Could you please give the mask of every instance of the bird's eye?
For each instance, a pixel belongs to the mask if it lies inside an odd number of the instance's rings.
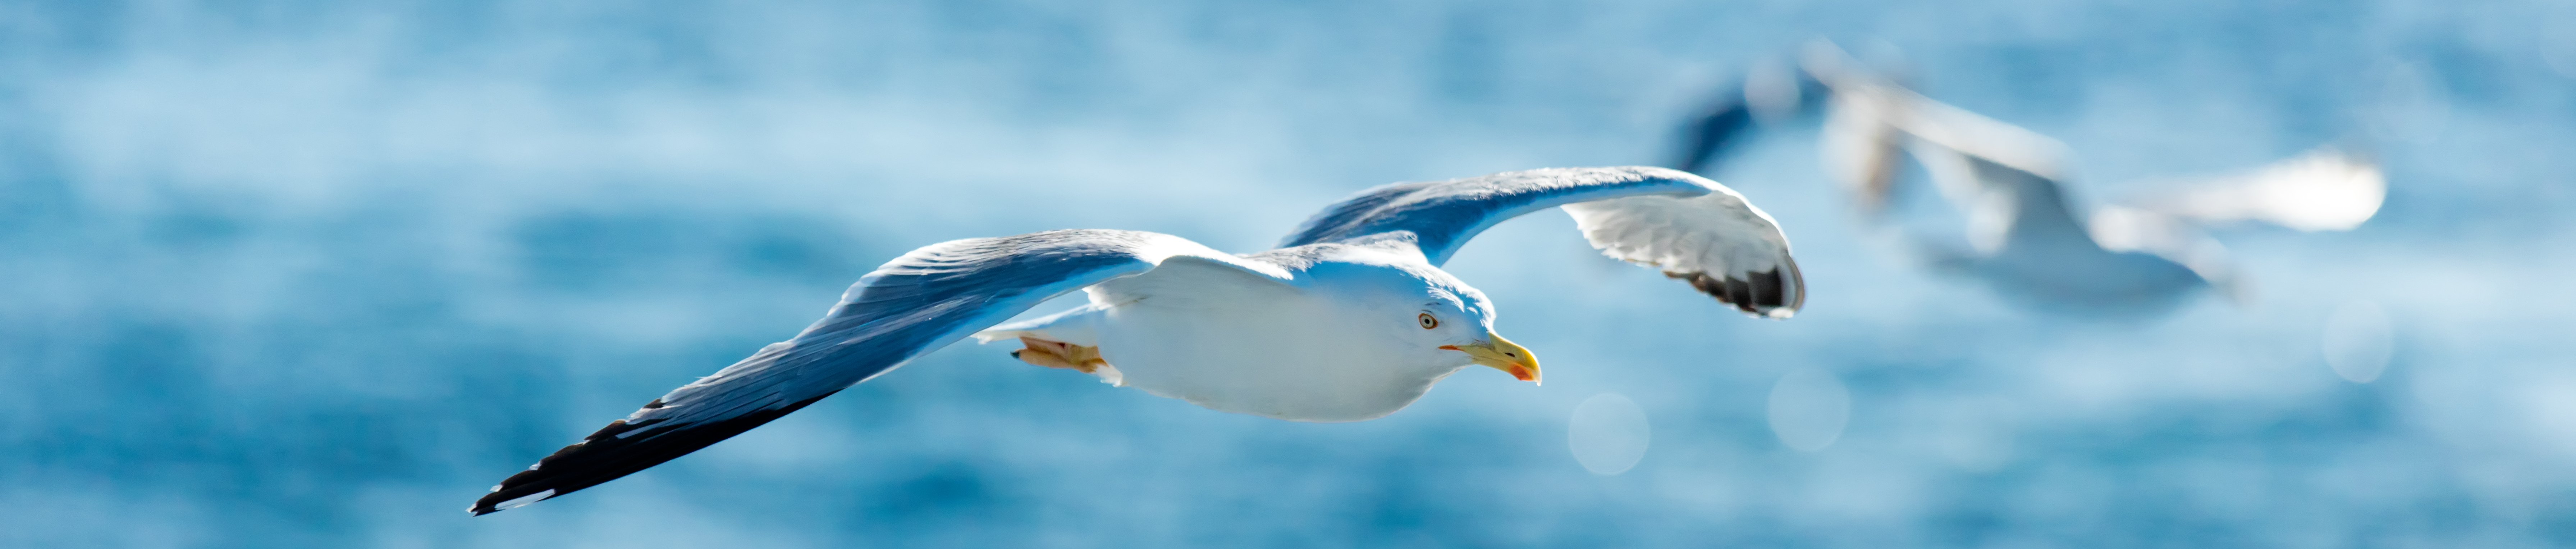
[[[1419,324],[1425,329],[1435,329],[1439,324],[1439,320],[1429,313],[1422,313],[1418,315]]]

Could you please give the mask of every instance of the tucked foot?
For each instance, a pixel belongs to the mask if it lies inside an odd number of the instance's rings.
[[[1087,373],[1097,373],[1098,369],[1107,365],[1106,361],[1102,358],[1097,347],[1083,346],[1022,336],[1021,340],[1027,348],[1011,352],[1013,357],[1031,364],[1051,368],[1071,369]]]

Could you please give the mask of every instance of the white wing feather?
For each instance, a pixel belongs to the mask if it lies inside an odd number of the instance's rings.
[[[2301,231],[2337,231],[2353,229],[2374,216],[2386,197],[2386,181],[2378,164],[2329,147],[2315,150],[2237,175],[2220,177],[2180,190],[2148,196],[2132,201],[2132,206],[2208,224],[2250,221],[2266,222]]]
[[[1730,189],[1720,188],[1708,194],[1692,197],[1646,195],[1563,205],[1590,243],[1609,257],[1657,268],[1672,277],[1688,280],[1706,292],[1779,292],[1775,307],[1759,307],[1758,313],[1773,318],[1790,318],[1803,304],[1803,279],[1774,220]]]

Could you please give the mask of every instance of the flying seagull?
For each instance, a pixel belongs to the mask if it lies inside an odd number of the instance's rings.
[[[825,316],[793,338],[766,346],[742,361],[673,391],[503,481],[469,509],[476,516],[548,499],[628,475],[742,433],[965,337],[1021,342],[1013,357],[1035,365],[1083,371],[1106,382],[1223,411],[1298,421],[1345,422],[1383,417],[1414,402],[1439,380],[1469,365],[1487,365],[1534,384],[1542,379],[1535,354],[1493,332],[1494,307],[1481,292],[1438,268],[1464,242],[1499,221],[1558,206],[1572,216],[1588,241],[1610,257],[1653,267],[1751,315],[1787,319],[1804,303],[1804,286],[1787,241],[1771,218],[1728,187],[1684,172],[1652,167],[1534,169],[1455,180],[1381,185],[1328,207],[1270,251],[1233,256],[1169,234],[1117,230],[1064,230],[944,242],[917,249],[862,277]],[[1050,298],[1083,289],[1090,303],[1058,315],[995,326]]]
[[[1860,143],[1873,150],[1895,145],[1922,164],[1942,196],[1967,214],[1969,250],[1933,250],[1938,262],[1982,279],[2004,293],[2050,308],[2073,307],[2099,312],[2150,312],[2169,309],[2194,290],[2208,286],[2235,300],[2245,300],[2244,282],[2204,227],[2242,222],[2264,222],[2303,231],[2350,230],[2374,216],[2387,191],[2381,170],[2371,160],[2325,147],[2241,173],[2209,178],[2177,188],[2086,210],[2071,196],[2062,165],[2068,154],[2063,144],[2033,132],[1947,105],[1879,80],[1826,79],[1837,87],[1834,117],[1845,122],[1827,127],[1827,142]],[[1838,157],[1864,166],[1840,171],[1865,211],[1881,214],[1893,181],[1890,152]]]

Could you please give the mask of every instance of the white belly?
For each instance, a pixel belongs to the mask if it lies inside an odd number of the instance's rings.
[[[1458,367],[1427,371],[1418,366],[1424,359],[1407,356],[1407,347],[1383,333],[1357,329],[1358,322],[1335,321],[1333,313],[1302,299],[1269,302],[1260,307],[1207,308],[1159,306],[1150,300],[1108,307],[1094,315],[1102,356],[1122,373],[1124,384],[1156,395],[1181,399],[1215,410],[1301,421],[1332,422],[1374,419],[1399,410],[1421,397],[1431,385]]]

